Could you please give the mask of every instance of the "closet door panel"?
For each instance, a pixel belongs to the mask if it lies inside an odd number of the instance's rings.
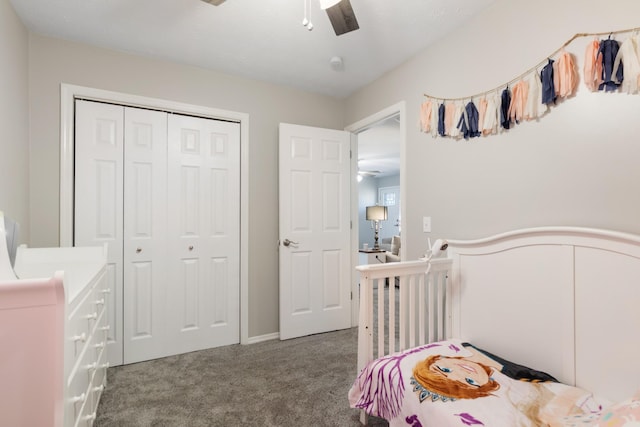
[[[199,326],[199,321],[198,310],[199,306],[198,302],[199,298],[199,260],[196,258],[190,258],[182,260],[182,274],[179,282],[180,296],[184,304],[179,311],[183,314],[179,326],[181,331],[198,330]]]
[[[210,327],[224,327],[231,323],[229,316],[229,294],[233,292],[233,278],[229,274],[229,260],[226,258],[212,258],[210,266],[211,279],[210,283],[212,283],[211,289],[212,293],[209,297],[213,303],[210,322]]]
[[[122,276],[123,194],[123,171],[122,167],[123,145],[123,107],[88,101],[76,100],[74,214],[74,246],[85,246],[108,245],[107,275],[108,279],[108,323],[110,327],[107,333],[109,363],[122,364],[122,307],[121,303],[123,289]]]
[[[239,247],[240,211],[239,196],[240,192],[239,171],[240,156],[239,143],[239,125],[234,123],[212,122],[207,137],[207,169],[209,181],[208,238],[208,245],[209,254],[206,274],[208,275],[206,300],[208,304],[207,323],[213,335],[218,335],[221,342],[239,342]]]
[[[239,196],[239,124],[177,115],[171,115],[169,119],[169,231],[170,299],[175,305],[172,328],[181,351],[191,351],[239,342]],[[185,265],[191,266],[188,275]]]
[[[166,197],[167,129],[167,113],[134,108],[125,108],[124,181],[124,300],[124,363],[132,363],[165,356],[168,341],[164,322],[166,299],[166,217],[167,201]]]

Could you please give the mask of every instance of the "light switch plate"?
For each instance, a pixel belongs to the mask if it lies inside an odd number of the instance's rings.
[[[423,216],[423,232],[427,233],[431,232],[431,217],[429,217],[425,216],[424,218]]]

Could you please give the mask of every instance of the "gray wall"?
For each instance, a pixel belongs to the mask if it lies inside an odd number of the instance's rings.
[[[6,216],[13,218],[20,223],[20,242],[29,242],[29,124],[28,95],[28,32],[19,19],[8,1],[0,1],[0,167],[0,208]]]
[[[59,241],[59,160],[60,83],[66,83],[247,113],[250,115],[249,146],[249,230],[242,230],[249,233],[249,337],[278,332],[278,256],[276,242],[278,238],[278,123],[284,122],[338,129],[343,128],[343,102],[336,99],[227,75],[193,67],[170,63],[35,35],[30,35],[31,166],[31,221],[33,246],[57,246]]]
[[[502,85],[539,63],[578,32],[609,32],[638,26],[640,2],[615,0],[607,3],[605,12],[601,3],[593,0],[538,1],[522,0],[499,0],[487,10],[467,23],[464,27],[348,98],[346,104],[346,123],[354,123],[402,100],[406,101],[407,108],[406,191],[402,233],[407,235],[407,255],[412,259],[424,252],[426,239],[421,230],[421,216],[432,216],[432,233],[427,237],[477,238],[517,228],[550,225],[588,226],[640,233],[640,122],[637,118],[640,110],[639,95],[589,93],[582,83],[576,96],[563,102],[538,121],[524,123],[503,134],[465,142],[439,139],[420,133],[417,127],[419,109],[424,93],[447,98],[470,96]],[[582,71],[585,46],[590,37],[577,40],[566,49],[575,54]]]
[[[554,1],[500,0],[466,26],[343,101],[187,66],[149,59],[26,33],[7,2],[0,2],[0,94],[0,124],[4,137],[1,147],[10,154],[0,156],[0,207],[19,220],[30,233],[31,246],[56,246],[59,241],[59,83],[73,84],[248,113],[250,117],[249,182],[250,207],[261,206],[249,212],[249,238],[249,336],[258,336],[278,331],[278,261],[275,243],[278,237],[277,138],[279,121],[339,129],[404,100],[407,105],[407,123],[416,124],[423,92],[444,97],[468,96],[503,84],[539,62],[578,32],[609,31],[634,27],[640,14],[640,2],[613,0],[604,7],[601,2],[576,0]],[[556,224],[593,226],[640,233],[640,168],[637,164],[640,157],[640,121],[636,120],[640,96],[590,94],[581,87],[577,96],[561,104],[540,121],[522,124],[505,134],[468,142],[447,142],[420,133],[415,125],[408,125],[405,175],[407,188],[403,225],[409,259],[418,256],[426,250],[421,226],[421,216],[432,216],[432,237],[472,238],[520,227]],[[586,39],[567,47],[582,60]]]

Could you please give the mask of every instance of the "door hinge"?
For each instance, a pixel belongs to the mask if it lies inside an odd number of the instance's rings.
[[[350,299],[353,300],[353,293],[351,290],[350,295]]]

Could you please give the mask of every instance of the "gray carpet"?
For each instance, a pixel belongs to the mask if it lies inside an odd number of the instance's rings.
[[[274,340],[245,346],[237,345],[196,352],[108,369],[108,384],[102,396],[95,425],[99,427],[116,426],[187,426],[191,427],[208,426],[292,426],[360,426],[358,410],[349,408],[347,393],[356,376],[357,342],[357,328],[283,341]],[[369,426],[388,426],[384,420],[370,417]]]

